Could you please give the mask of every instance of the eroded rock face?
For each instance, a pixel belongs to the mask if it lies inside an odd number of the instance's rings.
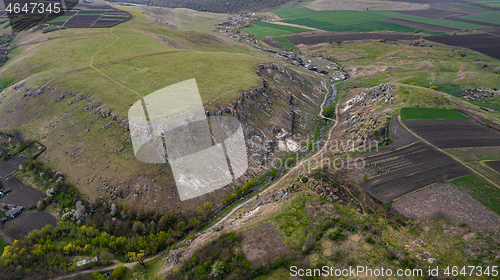
[[[243,126],[248,149],[250,165],[257,166],[264,166],[273,159],[273,154],[280,150],[287,150],[294,145],[289,145],[285,143],[295,143],[299,139],[299,134],[303,137],[308,133],[296,125],[301,118],[312,119],[313,114],[309,115],[309,111],[319,110],[322,89],[318,86],[311,83],[302,75],[289,69],[284,65],[276,63],[260,63],[256,73],[262,78],[262,86],[248,91],[242,92],[240,97],[227,107],[205,112],[209,116],[221,116],[230,114],[238,119]]]

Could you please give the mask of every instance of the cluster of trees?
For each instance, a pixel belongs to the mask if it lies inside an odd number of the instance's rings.
[[[289,0],[151,0],[147,1],[141,0],[111,0],[111,2],[123,2],[164,7],[173,8],[187,8],[201,11],[217,13],[231,13],[252,12],[259,11],[264,9],[278,6],[291,1]]]
[[[100,211],[85,220],[85,225],[81,226],[71,221],[60,221],[55,228],[49,225],[40,231],[35,230],[25,237],[20,237],[12,245],[6,247],[0,259],[0,269],[7,271],[24,272],[24,276],[28,276],[32,273],[45,273],[48,277],[51,270],[54,273],[60,273],[65,270],[71,270],[76,268],[73,258],[77,256],[100,256],[100,262],[105,265],[114,258],[113,255],[120,255],[126,257],[131,261],[141,261],[147,256],[154,255],[169,246],[195,228],[194,224],[199,227],[201,223],[192,223],[193,220],[201,220],[202,216],[185,222],[170,211],[165,216],[158,213],[153,214],[131,215],[134,219],[123,220],[114,218],[108,213],[104,215]]]
[[[336,116],[335,112],[336,110],[335,106],[332,104],[331,104],[327,107],[329,108],[324,109],[323,114],[326,118],[335,118]]]
[[[77,202],[83,200],[83,197],[73,185],[65,181],[61,173],[58,173],[46,166],[41,162],[36,160],[31,160],[25,164],[25,172],[30,172],[34,173],[33,178],[48,189],[47,193],[49,197],[47,199],[46,204],[51,200],[55,200],[58,205],[61,209],[74,208]]]
[[[221,201],[222,204],[225,204],[229,202],[234,199],[238,198],[246,194],[255,184],[256,183],[252,180],[250,180],[242,186],[236,189],[236,190],[233,194],[225,196]]]
[[[201,226],[204,218],[211,212],[213,207],[212,203],[205,203],[204,207],[197,206],[197,213],[189,217],[177,215],[170,211],[166,213],[139,208],[132,204],[128,205],[120,205],[110,204],[97,198],[86,198],[78,192],[74,186],[60,179],[62,174],[55,172],[39,161],[31,160],[26,166],[26,172],[33,172],[40,182],[45,182],[51,197],[47,198],[45,204],[51,203],[54,199],[64,212],[63,217],[69,213],[78,219],[67,219],[58,223],[55,228],[49,225],[40,231],[35,230],[27,236],[18,236],[16,241],[12,245],[6,247],[0,259],[0,269],[12,277],[8,279],[26,279],[36,275],[42,275],[48,278],[52,275],[61,273],[67,270],[76,269],[74,256],[99,256],[100,263],[104,265],[110,262],[117,255],[132,261],[142,262],[146,256],[154,255]],[[71,213],[64,210],[71,208]]]
[[[219,238],[193,253],[190,259],[184,262],[178,272],[169,274],[165,279],[241,279],[250,279],[252,273],[251,265],[246,259],[240,244],[240,238],[233,233],[229,234],[227,233],[220,236]]]
[[[273,263],[264,266],[254,267],[247,260],[241,247],[241,237],[234,233],[226,233],[199,249],[194,251],[190,259],[183,262],[181,266],[177,271],[169,273],[165,279],[179,280],[204,279],[224,279],[237,280],[254,279],[259,276],[268,274],[272,270],[282,267],[288,268],[292,265],[296,265],[291,256],[287,256],[284,260],[278,257]]]

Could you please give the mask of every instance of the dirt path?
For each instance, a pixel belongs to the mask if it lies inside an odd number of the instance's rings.
[[[56,280],[65,279],[77,276],[78,275],[91,273],[96,272],[102,272],[112,270],[117,267],[118,263],[115,259],[114,263],[116,263],[116,264],[104,267],[101,267],[92,269],[84,270],[74,273],[61,276],[51,279]],[[131,262],[129,263],[124,263],[124,266],[131,269],[132,268],[139,263],[135,262]],[[144,260],[144,263],[147,263],[153,260],[161,255],[161,253],[159,254],[151,257]]]
[[[320,29],[305,26],[301,25],[293,24],[282,22],[276,21],[278,22],[270,22],[268,23],[274,24],[288,26],[295,27],[303,29],[311,30],[316,31],[325,31]]]
[[[328,138],[325,142],[323,148],[310,158],[303,160],[285,174],[282,175],[281,179],[274,183],[259,195],[263,195],[279,187],[288,174],[292,174],[298,171],[311,159],[316,159],[324,154],[332,137],[332,133],[339,123],[338,105],[337,103],[336,112],[336,118],[335,123],[328,132]],[[208,229],[206,230],[204,235],[195,239],[187,249],[184,255],[188,254],[188,253],[201,245],[206,241],[211,239],[218,232],[213,229],[219,226],[241,208],[252,202],[252,200],[247,200],[233,209],[233,210]],[[92,269],[84,270],[70,274],[53,278],[55,280],[64,279],[83,274],[107,271],[116,268],[117,264],[114,265]],[[145,260],[144,263],[147,263],[162,255],[167,250],[165,250],[158,254]],[[129,263],[124,263],[125,267],[131,268],[135,266],[138,262],[133,262]],[[167,272],[173,266],[169,266],[161,271],[162,274]],[[324,102],[321,107],[321,112],[323,109]],[[323,81],[325,87],[328,89],[325,82]],[[327,91],[328,96],[329,91]]]

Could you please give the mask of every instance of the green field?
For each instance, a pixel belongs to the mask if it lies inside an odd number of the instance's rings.
[[[385,31],[391,31],[405,33],[413,33],[417,31],[429,34],[440,34],[444,32],[427,31],[427,30],[410,27],[394,23],[382,21],[376,21],[356,24],[348,25],[339,25],[331,24],[327,22],[320,22],[315,20],[309,19],[298,19],[300,20],[286,21],[286,22],[317,28],[323,30],[335,32],[362,32]]]
[[[280,16],[287,19],[287,22],[296,20],[305,19],[312,19],[319,22],[323,22],[336,25],[349,25],[372,22],[379,20],[387,19],[387,17],[380,15],[365,12],[353,11],[317,11],[306,8],[302,8],[281,9],[272,11]]]
[[[291,50],[289,49],[298,50],[298,48],[291,42],[285,37],[277,37],[272,39],[275,41],[282,47],[286,50]]]
[[[387,11],[317,11],[302,7],[297,8],[277,9],[272,11],[285,19],[284,22],[311,27],[323,30],[337,32],[360,32],[383,31],[387,30],[405,33],[412,33],[416,31],[416,28],[394,23],[383,21],[384,19],[397,18],[409,20],[417,22],[428,23],[436,25],[461,29],[472,29],[487,28],[487,26],[458,22],[442,19],[432,19]],[[430,30],[417,29],[417,31],[429,34],[438,34],[443,32],[429,31]]]
[[[59,17],[47,17],[47,19],[43,22],[47,23],[51,23],[49,22],[56,23],[61,22],[65,22],[72,16],[61,16]]]
[[[489,26],[486,26],[461,22],[454,21],[445,19],[435,19],[417,16],[400,13],[389,11],[372,11],[368,13],[370,13],[381,16],[384,16],[388,18],[394,18],[401,19],[435,25],[452,28],[469,30],[470,29],[474,29],[489,28]]]
[[[310,30],[304,29],[291,26],[279,25],[266,22],[254,22],[251,27],[246,28],[242,29],[249,34],[254,34],[257,38],[261,38],[269,36],[275,36],[289,34],[305,32],[312,31]]]
[[[494,12],[493,11],[485,13],[470,15],[459,17],[461,18],[471,20],[488,23],[500,24],[500,11]]]
[[[500,214],[500,190],[478,175],[476,174],[470,175],[452,180],[451,183],[456,186],[462,191],[468,194],[489,209],[493,211],[498,214]]]
[[[483,4],[493,7],[500,7],[500,1],[496,0],[491,0],[493,1],[474,1],[474,2]]]
[[[469,118],[454,110],[450,109],[432,108],[418,108],[406,107],[401,109],[401,120],[418,119],[467,119]]]

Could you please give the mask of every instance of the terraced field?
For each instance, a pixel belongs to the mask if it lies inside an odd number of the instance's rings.
[[[13,23],[12,28],[17,31],[26,30],[41,23],[40,29],[46,28],[49,25],[71,28],[103,28],[110,27],[131,19],[131,14],[106,5],[92,5],[79,3],[74,7],[58,14],[53,13],[49,15],[44,15],[40,18],[33,19],[33,15],[29,16],[32,18],[18,19],[13,18]]]
[[[439,148],[443,149],[473,147],[496,147],[500,146],[500,132],[498,132],[476,123],[474,121],[465,119],[436,119],[432,120],[426,119],[422,119],[418,120],[405,120],[404,122],[409,128],[420,136]]]

